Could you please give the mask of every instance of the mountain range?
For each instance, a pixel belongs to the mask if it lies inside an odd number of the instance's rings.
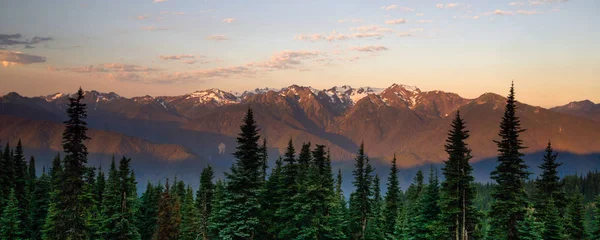
[[[262,135],[267,138],[272,158],[282,153],[291,137],[298,149],[303,141],[328,146],[334,161],[340,163],[351,162],[359,144],[364,141],[368,156],[380,162],[389,162],[395,153],[401,167],[406,168],[441,162],[447,157],[443,147],[450,124],[457,111],[464,117],[471,135],[468,142],[473,150],[474,162],[495,157],[498,128],[504,109],[506,98],[496,93],[485,93],[474,99],[463,98],[457,94],[443,91],[423,91],[413,86],[394,84],[386,88],[339,86],[323,89],[294,85],[280,89],[263,88],[237,93],[213,89],[198,91],[178,96],[146,96],[127,98],[114,93],[85,92],[90,132],[89,150],[100,163],[114,155],[125,155],[152,162],[213,164],[227,166],[231,163],[235,142],[243,116],[249,107],[254,110]],[[519,102],[517,113],[527,131],[522,134],[526,154],[531,154],[542,151],[550,139],[556,150],[575,156],[595,156],[585,160],[593,162],[600,149],[600,104],[584,101],[548,109]],[[37,97],[26,97],[13,92],[0,97],[0,141],[22,139],[24,145],[36,152],[53,153],[59,151],[66,106],[69,94],[59,93]]]

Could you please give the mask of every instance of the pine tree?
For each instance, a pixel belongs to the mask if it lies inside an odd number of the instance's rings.
[[[209,222],[208,226],[209,232],[209,239],[219,239],[220,229],[226,228],[225,220],[226,216],[223,214],[228,212],[224,209],[223,211],[224,207],[223,203],[225,198],[226,193],[225,184],[222,180],[218,179],[215,184],[215,189],[213,197],[213,200],[211,204],[211,211],[212,213],[209,218]]]
[[[402,237],[406,239],[411,237],[415,230],[415,223],[414,219],[418,216],[422,203],[421,199],[424,191],[424,182],[423,184],[424,177],[422,171],[418,170],[411,184],[406,192],[406,203],[404,206],[402,219],[403,221],[398,224],[399,226],[396,230],[397,233],[402,233]]]
[[[439,198],[439,181],[436,173],[434,174],[433,166],[430,168],[429,182],[423,190],[423,192],[414,205],[415,209],[414,211],[415,215],[410,224],[410,234],[413,239],[441,239],[439,230],[440,218],[440,209],[438,204]]]
[[[103,200],[103,196],[106,186],[106,182],[105,175],[103,171],[101,165],[98,170],[98,172],[93,190],[94,198],[98,208],[101,208]]]
[[[523,220],[519,221],[517,225],[517,229],[519,234],[519,238],[522,240],[543,240],[542,236],[543,228],[543,224],[536,219],[532,211],[528,211]]]
[[[200,229],[200,214],[198,210],[195,205],[193,194],[193,190],[188,186],[185,197],[183,201],[182,210],[182,215],[180,236],[179,239],[184,240],[194,240],[200,238],[201,234]]]
[[[86,110],[86,104],[83,103],[84,93],[81,87],[74,97],[69,97],[69,105],[67,110],[68,120],[64,122],[65,126],[62,143],[65,155],[61,180],[60,189],[56,192],[57,196],[55,200],[56,208],[61,210],[57,213],[55,221],[61,221],[60,225],[53,221],[53,231],[45,231],[45,239],[85,239],[89,237],[87,226],[87,215],[85,207],[82,202],[84,191],[84,182],[83,177],[87,169],[84,165],[87,161],[87,148],[83,142],[90,138],[86,135],[87,129],[87,124],[84,119],[87,117]]]
[[[585,211],[583,203],[583,195],[578,191],[569,201],[567,208],[566,215],[565,233],[567,234],[569,239],[578,240],[583,240],[587,235],[585,228],[584,217]]]
[[[381,196],[380,183],[381,185],[378,175],[375,175],[373,182],[373,197],[371,205],[371,214],[366,231],[366,239],[370,239],[374,240],[385,239],[385,237],[382,229],[384,221],[382,211],[383,204],[383,200]]]
[[[475,230],[478,223],[478,213],[474,206],[474,202],[476,195],[472,173],[473,170],[469,162],[471,158],[471,151],[468,147],[465,141],[469,138],[469,132],[466,128],[465,123],[460,116],[460,112],[457,111],[456,116],[452,123],[446,142],[445,149],[449,156],[442,169],[445,179],[442,183],[441,192],[441,200],[440,205],[442,212],[442,223],[444,223],[446,230],[445,236],[452,236],[452,239],[461,240],[476,239]]]
[[[158,209],[158,213],[157,228],[155,233],[153,237],[154,240],[174,240],[178,239],[179,233],[179,226],[181,219],[178,219],[178,214],[179,210],[173,200],[171,196],[171,191],[169,187],[169,183],[167,178],[165,188],[160,199]]]
[[[295,149],[293,145],[292,139],[290,139],[283,159],[284,164],[282,171],[282,188],[280,202],[277,203],[278,207],[276,213],[278,238],[282,239],[286,239],[298,236],[299,226],[298,220],[294,219],[297,213],[295,208],[293,199],[297,194],[299,190],[299,181],[306,179],[303,174],[307,174],[307,172],[299,172],[300,168],[295,155]],[[310,155],[310,144],[303,144],[301,152],[303,161],[310,163],[311,156]]]
[[[528,177],[527,166],[522,158],[523,154],[519,151],[524,148],[519,136],[525,130],[521,128],[519,117],[516,116],[517,101],[515,99],[514,86],[511,86],[510,93],[508,97],[503,118],[500,125],[500,141],[495,141],[498,147],[498,160],[499,164],[491,174],[491,178],[496,181],[497,185],[493,189],[492,196],[495,200],[492,205],[490,213],[492,229],[494,236],[509,240],[518,239],[517,223],[524,219],[527,205],[527,195],[524,189],[524,183]]]
[[[240,127],[241,131],[237,139],[237,149],[234,155],[237,160],[233,165],[230,173],[226,173],[227,181],[222,208],[219,213],[220,217],[223,221],[223,228],[219,229],[221,238],[232,239],[255,239],[259,226],[260,207],[259,197],[262,185],[260,179],[262,164],[260,157],[258,142],[259,139],[258,130],[252,110],[248,108],[248,112],[244,118],[244,124]]]
[[[162,187],[159,185],[155,186],[151,183],[149,181],[146,190],[142,195],[140,199],[140,205],[139,209],[137,213],[138,217],[137,227],[140,232],[141,239],[151,239],[157,227],[158,210],[159,200],[161,196],[162,192]]]
[[[593,227],[593,231],[591,235],[592,239],[600,239],[600,195],[597,195],[595,199],[594,206],[595,206],[594,211]]]
[[[564,216],[567,203],[566,197],[562,189],[563,187],[559,177],[557,168],[563,164],[556,162],[557,156],[554,152],[550,140],[546,148],[542,165],[538,166],[542,169],[542,173],[540,176],[535,182],[536,189],[534,197],[534,204],[536,217],[540,219],[547,219],[543,214],[549,212],[549,210],[545,209],[549,199],[554,199],[558,211],[561,216]]]
[[[280,207],[281,201],[283,194],[284,189],[283,174],[283,160],[281,157],[276,160],[275,165],[266,183],[261,200],[262,211],[264,217],[263,221],[266,228],[263,238],[266,239],[277,239],[278,229],[280,222],[275,214]]]
[[[18,205],[18,200],[16,196],[16,192],[13,188],[8,196],[6,205],[0,218],[0,239],[11,240],[17,240],[23,238],[23,232],[21,219],[23,214],[21,210]]]
[[[0,202],[0,214],[4,207],[8,201],[8,197],[11,191],[14,187],[14,180],[15,178],[14,169],[11,151],[9,143],[7,142],[4,150],[0,159],[2,174],[0,178],[2,181],[0,187],[0,196],[5,198]]]
[[[262,165],[262,171],[261,175],[263,183],[264,181],[265,183],[267,179],[268,159],[268,154],[267,139],[265,138],[264,137],[262,146],[260,148],[260,153]]]
[[[353,239],[365,239],[365,232],[372,209],[371,203],[372,191],[372,175],[373,169],[370,164],[367,156],[365,156],[364,149],[364,144],[361,143],[358,153],[355,159],[353,174],[354,178],[353,184],[355,188],[355,192],[352,193],[350,197],[350,209],[351,219],[350,230]]]
[[[382,228],[385,235],[387,239],[394,239],[397,237],[394,233],[396,227],[399,213],[402,206],[401,192],[399,184],[398,173],[398,169],[396,163],[397,161],[395,153],[394,155],[387,184],[387,191],[384,202],[384,208],[383,212],[384,220]]]
[[[41,176],[33,182],[34,185],[33,192],[30,196],[30,209],[28,218],[30,235],[29,236],[31,240],[35,240],[42,239],[42,233],[41,231],[45,221],[47,214],[50,200],[51,182],[50,176],[46,174],[45,169]],[[35,165],[30,163],[30,168]]]
[[[199,211],[200,217],[199,221],[200,233],[203,240],[206,240],[210,238],[208,226],[210,217],[212,212],[212,205],[215,188],[215,186],[213,182],[214,174],[212,167],[209,165],[204,168],[201,174],[200,181],[200,186],[197,192],[196,199],[196,207]]]
[[[544,217],[543,221],[544,229],[542,236],[544,240],[560,240],[565,239],[564,232],[563,220],[559,214],[558,208],[555,205],[553,199],[550,199],[544,209],[545,210]]]
[[[28,177],[26,160],[24,154],[23,147],[20,139],[19,139],[12,158],[13,162],[14,186],[16,196],[19,203],[19,207],[21,210],[21,212],[26,212],[28,208],[27,189],[27,181]],[[27,224],[26,214],[22,214],[20,219],[22,224],[21,228],[26,230],[26,222]]]
[[[348,222],[347,217],[348,217],[346,203],[342,188],[342,174],[341,169],[338,169],[338,172],[335,183],[335,189],[331,205],[331,214],[329,220],[329,225],[332,229],[331,232],[326,235],[326,239],[347,239]]]
[[[36,234],[35,231],[39,231],[39,228],[34,230],[33,224],[33,220],[30,215],[34,212],[35,190],[37,182],[37,178],[35,170],[35,158],[31,155],[28,166],[26,168],[27,172],[26,181],[26,194],[25,194],[27,201],[27,209],[23,212],[25,212],[24,217],[26,218],[24,226],[25,230],[24,236],[27,238],[32,238]]]
[[[62,162],[59,154],[57,154],[53,160],[51,169],[50,170],[50,198],[47,212],[42,231],[42,239],[49,240],[59,240],[68,238],[67,233],[62,229],[69,229],[69,226],[66,226],[66,221],[63,221],[64,216],[62,204],[64,204],[60,201],[62,185],[64,184],[63,179],[64,179]]]
[[[107,184],[105,197],[103,203],[102,215],[105,217],[102,223],[102,234],[104,239],[140,239],[140,235],[135,224],[135,214],[133,210],[134,202],[137,197],[135,188],[136,184],[132,176],[132,171],[130,168],[130,159],[123,157],[120,161],[118,171],[113,160],[112,161]]]

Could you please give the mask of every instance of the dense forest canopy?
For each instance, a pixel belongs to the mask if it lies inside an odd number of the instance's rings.
[[[14,148],[7,141],[0,154],[0,239],[205,239],[512,239],[600,239],[600,172],[559,177],[557,169],[561,166],[560,159],[548,142],[541,166],[526,166],[521,151],[527,144],[519,138],[524,130],[516,113],[515,91],[511,86],[499,132],[497,166],[490,176],[494,183],[475,183],[470,162],[471,150],[466,141],[469,137],[468,123],[456,112],[444,147],[448,157],[441,169],[431,168],[429,172],[418,171],[408,189],[401,189],[396,156],[389,167],[387,182],[382,183],[365,152],[366,144],[361,144],[354,161],[351,181],[354,188],[348,196],[342,190],[342,171],[332,169],[328,146],[304,143],[296,150],[291,138],[283,156],[274,160],[274,166],[270,170],[266,139],[261,138],[252,109],[248,109],[241,125],[234,156],[236,160],[223,179],[215,179],[213,167],[208,166],[199,172],[200,186],[195,190],[177,177],[160,182],[148,182],[144,192],[138,195],[136,177],[129,158],[113,159],[108,171],[87,165],[86,105],[82,101],[84,95],[82,90],[70,98],[62,141],[64,155],[56,155],[51,167],[36,175],[36,158],[26,159],[20,139]],[[530,178],[529,168],[539,167],[542,173],[535,179]],[[388,188],[385,193],[380,190],[383,183]]]

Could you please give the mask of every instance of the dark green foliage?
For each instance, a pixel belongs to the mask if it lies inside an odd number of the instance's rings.
[[[201,234],[200,229],[200,214],[198,210],[195,205],[193,194],[193,190],[189,186],[186,191],[186,195],[182,202],[182,206],[181,225],[179,239],[184,240],[194,240],[200,238]]]
[[[136,184],[135,180],[132,176],[132,171],[130,168],[130,159],[123,157],[119,163],[119,167],[117,170],[114,160],[112,161],[103,202],[102,213],[104,217],[102,224],[102,235],[104,239],[139,239],[140,235],[135,224],[135,215],[134,211],[135,201],[137,197],[135,188]]]
[[[541,174],[535,182],[534,206],[536,210],[535,213],[537,218],[542,219],[546,219],[545,213],[547,213],[551,210],[545,208],[549,200],[554,199],[559,215],[564,216],[567,203],[567,200],[563,191],[563,187],[559,177],[557,168],[563,164],[556,162],[557,156],[554,152],[550,142],[549,141],[543,159],[543,163],[539,167],[543,170]]]
[[[39,179],[32,180],[33,187],[33,191],[30,195],[29,215],[28,217],[29,227],[28,231],[30,232],[29,237],[33,240],[42,239],[42,233],[41,231],[45,221],[48,210],[50,200],[51,182],[51,177],[44,172],[43,172]],[[30,168],[32,165],[30,163]]]
[[[491,207],[490,217],[492,221],[491,224],[494,236],[503,239],[518,239],[517,223],[524,219],[527,205],[527,195],[524,188],[524,183],[528,177],[527,166],[522,158],[523,143],[519,136],[525,130],[521,128],[520,120],[516,115],[517,101],[515,100],[514,87],[511,86],[510,93],[508,97],[503,118],[501,122],[499,135],[502,139],[499,141],[495,141],[498,147],[498,164],[495,170],[491,173],[491,177],[497,183],[492,194],[495,200]]]
[[[86,135],[87,129],[87,124],[84,119],[87,117],[86,110],[86,106],[83,102],[84,94],[82,89],[80,88],[75,97],[69,97],[69,105],[67,109],[67,115],[69,119],[65,123],[65,128],[63,135],[62,143],[65,154],[63,169],[60,178],[60,182],[54,190],[55,197],[49,214],[50,220],[46,222],[45,239],[84,239],[89,238],[87,219],[87,211],[83,202],[85,198],[84,185],[85,183],[83,177],[88,168],[84,165],[87,161],[87,148],[83,142],[90,138]]]
[[[227,181],[222,207],[217,214],[218,218],[222,220],[222,225],[220,225],[219,234],[221,238],[232,239],[255,239],[259,228],[260,204],[259,197],[261,189],[263,186],[260,176],[262,171],[262,164],[260,157],[258,142],[259,139],[258,130],[252,110],[248,109],[247,115],[244,118],[244,124],[240,127],[242,132],[238,135],[236,152],[234,154],[237,160],[232,166],[230,173],[226,173]]]
[[[265,239],[276,239],[278,234],[278,227],[280,223],[279,219],[276,214],[278,209],[280,208],[283,195],[284,188],[283,169],[283,162],[282,158],[278,158],[274,167],[266,183],[265,188],[261,197],[261,203],[263,215],[263,219],[262,220],[266,228],[263,234]]]
[[[378,240],[379,239],[386,239],[382,229],[384,221],[382,212],[383,208],[383,200],[381,195],[380,184],[381,184],[378,175],[375,175],[373,182],[373,197],[371,205],[371,215],[367,227],[365,231],[365,235],[366,239]]]
[[[178,239],[179,235],[179,229],[181,221],[179,214],[180,208],[178,200],[173,200],[171,194],[171,190],[169,186],[168,178],[164,190],[159,201],[158,209],[158,213],[157,228],[152,239],[157,240],[174,240]]]
[[[544,218],[542,221],[544,226],[544,230],[542,236],[544,240],[558,240],[565,239],[564,232],[563,220],[559,213],[558,209],[555,205],[553,199],[550,199],[544,209],[546,212],[543,214]]]
[[[284,164],[282,171],[282,180],[280,196],[276,213],[276,229],[277,237],[281,239],[288,239],[298,235],[301,220],[295,219],[296,211],[294,204],[295,202],[293,199],[299,191],[300,184],[297,183],[305,180],[304,177],[308,170],[301,169],[303,165],[300,167],[295,156],[295,149],[292,141],[290,138],[283,160]],[[311,159],[310,150],[310,144],[303,144],[300,156],[301,161],[309,164]]]
[[[533,211],[528,211],[523,220],[519,221],[517,228],[520,240],[542,240],[543,224],[537,220],[533,214]],[[490,238],[493,239],[495,238]]]
[[[140,233],[141,239],[151,239],[157,227],[158,210],[159,200],[161,196],[162,192],[162,185],[155,186],[149,182],[145,191],[140,198],[140,205],[139,209],[137,213],[137,227]]]
[[[13,240],[22,239],[24,234],[21,221],[23,213],[21,209],[19,208],[15,190],[13,189],[8,196],[6,205],[0,218],[0,239]]]
[[[199,212],[199,228],[202,239],[206,240],[210,238],[208,226],[209,226],[209,221],[212,211],[212,205],[215,188],[215,184],[213,183],[214,173],[212,167],[209,165],[203,169],[200,178],[200,186],[197,192],[196,197],[196,201],[195,206]]]
[[[458,240],[476,239],[475,229],[478,224],[478,214],[475,208],[474,203],[476,196],[474,181],[472,174],[473,169],[469,163],[471,156],[471,151],[468,147],[465,141],[469,138],[469,132],[466,128],[465,123],[460,116],[460,112],[458,110],[456,116],[452,123],[446,142],[445,149],[448,155],[448,160],[444,162],[443,172],[445,180],[441,185],[441,196],[440,207],[442,212],[441,217],[441,221],[446,232],[443,236]]]
[[[14,163],[12,159],[13,158],[10,147],[9,143],[7,142],[4,150],[0,159],[0,184],[0,214],[4,207],[8,201],[8,197],[10,193],[14,187],[15,182]]]
[[[566,213],[565,224],[565,232],[569,239],[578,240],[586,239],[585,238],[587,234],[585,228],[584,217],[585,211],[583,203],[583,195],[578,192],[573,196],[569,199],[569,203],[567,207]]]
[[[348,235],[347,233],[348,229],[348,221],[347,219],[348,215],[347,210],[346,203],[341,186],[342,184],[342,175],[341,170],[339,168],[335,183],[335,188],[333,198],[331,205],[331,212],[329,220],[329,226],[331,226],[331,232],[326,235],[326,239],[347,239]]]
[[[600,239],[600,196],[599,194],[596,198],[595,204],[594,215],[594,219],[592,225],[593,231],[591,235],[592,239]]]
[[[372,188],[373,177],[371,173],[375,170],[371,166],[367,157],[364,152],[364,144],[361,143],[358,153],[355,159],[353,174],[354,178],[353,183],[355,190],[350,196],[350,234],[353,239],[365,239],[365,231],[372,212],[372,202],[371,198],[373,193]]]
[[[103,171],[101,165],[98,170],[98,173],[95,181],[95,185],[93,187],[93,194],[95,202],[99,209],[102,205],[104,192],[106,187],[106,182],[105,175]]]
[[[387,191],[384,202],[384,206],[383,215],[384,219],[382,228],[384,235],[388,238],[396,238],[398,237],[395,233],[396,225],[400,224],[397,222],[400,211],[403,207],[403,201],[401,198],[401,192],[399,184],[398,173],[398,169],[396,164],[397,160],[395,154],[394,155],[387,184]]]
[[[224,206],[223,202],[224,202],[226,192],[225,187],[225,183],[219,179],[215,184],[215,189],[211,206],[212,210],[211,209],[212,213],[209,218],[209,239],[218,239],[220,230],[221,229],[226,227],[224,223],[225,216],[222,215]]]
[[[429,182],[423,190],[423,192],[413,204],[414,209],[411,221],[409,225],[409,236],[414,239],[440,239],[441,232],[439,227],[440,221],[440,209],[438,204],[439,198],[439,183],[438,178],[432,167],[430,171]]]

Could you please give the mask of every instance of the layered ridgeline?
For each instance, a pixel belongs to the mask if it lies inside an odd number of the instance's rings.
[[[459,109],[472,131],[469,142],[473,147],[473,162],[496,157],[494,139],[498,138],[492,126],[498,125],[506,98],[495,93],[486,93],[474,99],[466,99],[456,94],[442,91],[422,91],[416,87],[394,84],[387,88],[354,88],[347,86],[319,89],[294,85],[281,89],[257,89],[240,93],[235,93],[212,89],[176,96],[149,96],[126,98],[115,93],[85,92],[85,102],[89,107],[91,134],[104,136],[92,138],[89,152],[108,161],[113,154],[137,155],[149,160],[172,161],[192,160],[205,163],[212,161],[231,163],[239,120],[249,106],[253,108],[263,136],[269,139],[270,154],[283,154],[290,136],[296,143],[307,142],[329,146],[333,162],[350,161],[361,140],[371,146],[365,151],[377,162],[390,162],[394,152],[399,159],[398,166],[404,168],[440,162],[445,158],[443,137],[449,128],[452,115]],[[587,168],[595,159],[593,154],[600,152],[600,129],[597,122],[578,113],[557,108],[550,110],[518,102],[518,113],[529,131],[521,137],[528,147],[523,152],[527,154],[542,152],[548,139],[552,139],[555,149],[583,160]],[[60,128],[58,124],[65,119],[64,109],[69,94],[58,93],[42,97],[23,97],[16,93],[10,93],[0,98],[0,122],[4,127],[0,128],[0,139],[22,139],[24,144],[38,151],[52,152],[57,150]],[[108,138],[119,144],[106,145]]]

